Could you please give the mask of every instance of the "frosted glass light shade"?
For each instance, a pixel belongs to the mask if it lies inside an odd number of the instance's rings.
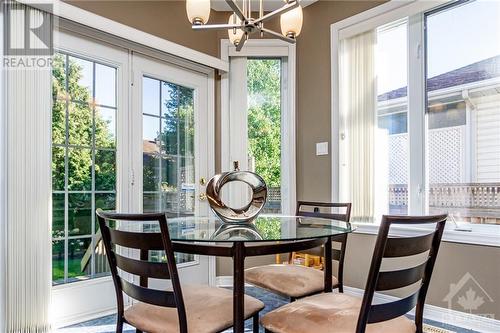
[[[299,6],[281,15],[280,20],[281,30],[283,35],[289,37],[295,38],[300,34],[303,22],[303,13],[302,8],[303,7]]]
[[[186,0],[186,10],[189,21],[193,24],[205,24],[208,22],[210,14],[210,0]]]
[[[244,31],[241,29],[236,29],[236,34],[234,30],[235,29],[228,29],[228,36],[231,43],[236,46],[240,41],[244,35]],[[238,18],[235,19],[235,14],[233,14],[229,17],[228,24],[238,24],[242,21]]]

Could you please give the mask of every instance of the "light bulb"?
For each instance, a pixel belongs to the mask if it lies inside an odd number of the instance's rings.
[[[303,13],[302,8],[299,4],[299,6],[282,14],[280,18],[280,22],[282,34],[287,37],[294,38],[300,34],[303,22]]]
[[[244,30],[238,28],[236,29],[228,29],[228,34],[230,42],[234,45],[237,46],[244,34]],[[241,24],[241,20],[239,18],[235,18],[235,14],[233,14],[229,17],[228,24]]]
[[[210,0],[186,0],[186,10],[189,21],[193,24],[196,25],[206,24],[208,22],[210,14]]]

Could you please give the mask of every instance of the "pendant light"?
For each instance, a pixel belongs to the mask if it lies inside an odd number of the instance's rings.
[[[205,24],[208,22],[210,14],[210,0],[186,0],[186,10],[189,21],[194,25],[200,25]]]
[[[289,37],[294,39],[300,34],[303,22],[303,13],[302,8],[300,5],[295,8],[282,14],[281,13],[280,21],[281,29],[283,36]]]
[[[228,36],[230,41],[233,45],[237,46],[241,40],[244,34],[244,30],[236,28],[230,28],[232,29],[228,29]],[[228,23],[229,25],[240,24],[241,24],[241,22],[234,13],[229,17]]]

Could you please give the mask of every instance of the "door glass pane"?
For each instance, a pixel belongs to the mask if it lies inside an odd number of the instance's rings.
[[[281,59],[248,59],[247,66],[248,140],[248,162],[249,170],[253,171],[262,176],[268,187],[268,200],[262,212],[266,213],[281,213],[281,89],[282,68]]]
[[[116,112],[116,68],[63,53],[57,53],[54,58],[53,67],[53,95],[55,100],[53,106],[52,131],[53,145],[52,149],[53,209],[53,283],[58,284],[96,277],[108,273],[107,266],[103,265],[94,248],[100,238],[94,212],[96,208],[116,209]],[[106,106],[99,106],[97,100]]]
[[[377,33],[377,41],[375,59],[377,82],[377,120],[375,164],[376,198],[376,214],[399,214],[406,215],[408,211],[408,189],[409,167],[407,75],[408,70],[407,57],[407,20],[403,19],[378,28]]]
[[[150,101],[143,101],[143,212],[166,212],[168,216],[176,216],[195,215],[195,176],[194,153],[194,89],[147,77],[143,77],[143,99],[147,97]],[[177,264],[196,260],[194,255],[184,255],[176,254]],[[151,254],[153,260],[160,260],[163,256],[159,251]],[[162,112],[158,115],[152,111],[157,105]],[[157,228],[157,226],[146,226],[146,228]]]
[[[448,212],[456,222],[463,222],[487,224],[500,224],[500,202],[498,194],[500,190],[500,85],[500,3],[496,1],[470,1],[432,13],[426,17],[427,60],[426,91],[427,145],[428,209],[430,213]]]

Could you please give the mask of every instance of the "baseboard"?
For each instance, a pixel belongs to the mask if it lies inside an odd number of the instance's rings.
[[[479,332],[490,333],[499,333],[500,321],[493,319],[458,311],[427,304],[424,309],[424,315],[425,319],[463,328]],[[222,287],[232,287],[233,283],[233,276],[218,276],[216,279],[217,286]],[[344,292],[347,294],[362,297],[364,292],[362,289],[344,286]],[[396,297],[382,294],[375,294],[374,301],[382,303],[396,300]],[[414,314],[413,309],[410,314]]]
[[[84,313],[73,316],[69,316],[60,318],[52,325],[54,329],[57,329],[68,326],[103,317],[114,314],[116,314],[116,307],[113,308],[102,310]]]

